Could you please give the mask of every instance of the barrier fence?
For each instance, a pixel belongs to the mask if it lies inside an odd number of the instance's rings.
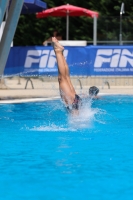
[[[133,33],[132,35],[133,29],[133,17],[131,16],[127,16],[122,15],[118,16],[100,16],[97,20],[97,44],[112,44],[116,45],[117,43],[120,44],[120,33],[122,37],[121,39],[123,40],[121,41],[123,45],[128,45],[133,44]]]
[[[73,76],[129,76],[133,75],[133,46],[96,46],[74,47],[70,47],[66,46],[64,51],[64,55],[66,59],[70,69],[70,75]],[[31,76],[35,75],[40,76],[44,75],[57,76],[58,73],[57,68],[57,64],[55,55],[52,46],[29,46],[27,47],[11,47],[9,55],[4,72],[4,76],[13,76],[17,75],[22,76]]]

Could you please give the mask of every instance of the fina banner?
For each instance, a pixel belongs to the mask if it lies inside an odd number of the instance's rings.
[[[43,46],[33,46],[31,47],[12,47],[10,51],[9,57],[5,68],[4,75],[18,75],[22,76],[41,75],[48,75],[57,76],[58,74],[57,62],[53,48],[50,46],[45,47]],[[84,47],[66,47],[63,53],[69,66],[71,76],[72,75],[84,75],[89,74],[88,70],[89,70],[87,62],[86,63],[88,53]]]
[[[93,75],[114,75],[112,76],[119,75],[133,75],[133,47],[131,46],[102,46],[98,47],[92,46],[90,51],[91,65],[91,69],[90,74]]]
[[[121,76],[129,75],[133,75],[133,46],[87,46],[85,47],[65,47],[64,54],[66,60],[68,64],[71,77],[72,76],[99,76],[103,75],[108,76],[115,76],[123,75]],[[46,75],[57,76],[58,74],[57,62],[53,48],[50,46],[32,46],[30,47],[11,47],[10,53],[7,62],[4,73],[4,75],[10,76],[19,75],[19,76]]]

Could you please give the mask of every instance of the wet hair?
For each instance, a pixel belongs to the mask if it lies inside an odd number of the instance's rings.
[[[93,86],[89,88],[89,95],[91,96],[95,96],[99,93],[99,89],[95,86]]]
[[[55,30],[54,29],[53,34],[56,33],[56,36],[61,36],[61,33],[59,31]]]

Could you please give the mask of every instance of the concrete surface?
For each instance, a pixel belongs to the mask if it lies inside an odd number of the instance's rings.
[[[0,100],[22,99],[33,98],[58,98],[60,97],[57,77],[37,77],[29,78],[11,77],[9,78],[4,78],[0,83]],[[94,85],[98,87],[100,91],[99,95],[107,95],[118,94],[133,95],[133,78],[131,77],[71,77],[71,79],[77,93],[79,94],[83,93],[84,94],[88,94],[89,87]]]

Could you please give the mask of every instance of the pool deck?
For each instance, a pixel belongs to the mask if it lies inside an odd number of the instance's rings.
[[[22,79],[17,78],[9,79],[9,78],[4,80],[1,84],[0,95],[0,103],[13,103],[11,102],[17,103],[26,102],[41,101],[60,98],[58,83],[57,79],[53,80],[46,81],[38,79],[30,80],[25,79],[21,78]],[[106,86],[98,86],[98,84],[96,85],[100,90],[99,95],[133,95],[133,87],[132,85],[124,86],[110,86],[110,88],[108,88],[106,84]],[[82,85],[82,90],[78,83],[78,85],[75,84],[74,86],[77,93],[80,94],[88,94],[88,90],[91,85]]]

